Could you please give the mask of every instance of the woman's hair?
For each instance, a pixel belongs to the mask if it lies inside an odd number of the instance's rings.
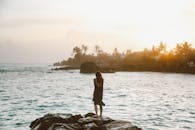
[[[102,75],[100,71],[97,71],[96,74],[95,74],[98,80],[102,80]]]

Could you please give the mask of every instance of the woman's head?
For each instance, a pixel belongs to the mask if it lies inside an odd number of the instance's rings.
[[[98,79],[102,79],[102,75],[100,71],[97,71],[96,74],[96,78]]]

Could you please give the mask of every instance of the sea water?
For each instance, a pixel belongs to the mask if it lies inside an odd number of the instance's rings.
[[[103,116],[108,116],[115,119],[127,120],[140,127],[146,130],[195,130],[195,75],[185,74],[166,73],[144,72],[117,72],[115,73],[103,73],[104,83],[104,95],[103,99],[106,105],[103,109]],[[61,113],[84,114],[90,112],[94,112],[92,98],[94,86],[93,85],[94,74],[83,74],[79,73],[79,70],[55,71],[51,70],[51,66],[43,64],[0,64],[0,130],[30,130],[29,126],[32,121],[48,113]]]

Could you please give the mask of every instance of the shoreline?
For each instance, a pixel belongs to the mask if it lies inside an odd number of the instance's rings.
[[[164,67],[164,69],[160,68],[149,67],[145,68],[137,67],[103,67],[99,69],[102,73],[108,73],[123,72],[155,72],[168,73],[189,74],[195,74],[195,70],[194,66],[193,68],[187,68],[185,69],[173,67],[172,68]],[[59,67],[55,66],[55,68],[50,69],[52,70],[56,70],[54,71],[63,70],[80,70],[80,67],[74,67],[68,66],[64,67],[64,66]]]

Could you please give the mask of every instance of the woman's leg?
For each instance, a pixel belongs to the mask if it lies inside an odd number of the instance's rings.
[[[102,110],[103,112],[102,104],[100,104],[100,118],[102,115]]]
[[[97,110],[97,105],[94,104],[94,107],[96,115],[98,115]]]

